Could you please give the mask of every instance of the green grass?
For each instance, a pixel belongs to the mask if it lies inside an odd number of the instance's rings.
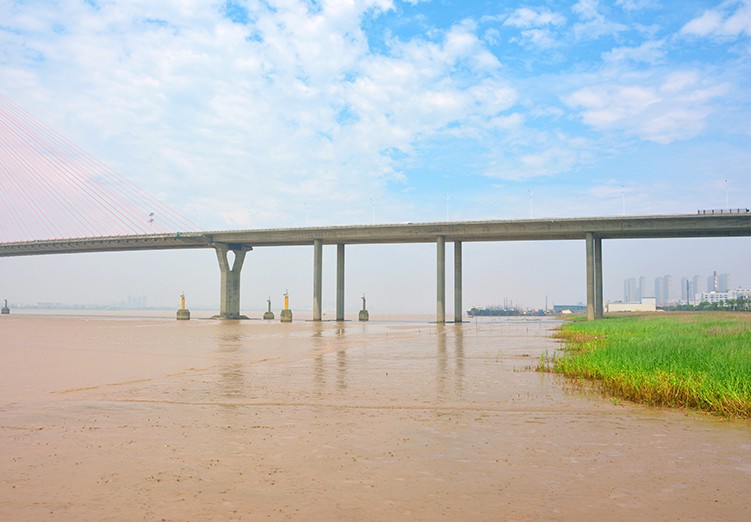
[[[645,404],[676,407],[708,412],[729,417],[751,418],[751,314],[711,313],[707,314],[669,314],[657,316],[635,316],[609,317],[599,321],[566,323],[555,336],[565,340],[564,352],[552,357],[542,356],[538,369],[596,381],[605,391],[615,397]]]

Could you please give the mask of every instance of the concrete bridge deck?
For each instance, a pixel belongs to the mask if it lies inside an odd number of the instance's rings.
[[[6,243],[0,243],[0,257],[115,251],[211,248],[218,244],[252,247],[275,246],[312,245],[319,239],[324,245],[342,244],[429,243],[442,236],[446,241],[488,242],[493,241],[567,240],[584,240],[589,232],[601,239],[676,238],[751,236],[751,214],[675,215],[484,221],[388,224],[225,231],[103,237]]]
[[[240,274],[247,251],[257,247],[313,245],[314,263],[313,320],[321,320],[322,258],[322,245],[337,245],[337,320],[344,319],[344,250],[346,245],[358,244],[413,243],[437,243],[436,321],[445,323],[445,242],[454,242],[454,317],[457,322],[462,320],[462,242],[564,240],[586,240],[587,314],[590,319],[601,317],[603,312],[602,279],[602,239],[730,237],[751,236],[751,211],[731,213],[554,219],[480,221],[339,226],[204,232],[107,237],[36,241],[0,244],[0,257],[96,252],[210,248],[216,251],[221,273],[220,316],[229,319],[240,318]],[[227,255],[230,250],[236,253],[231,267]]]

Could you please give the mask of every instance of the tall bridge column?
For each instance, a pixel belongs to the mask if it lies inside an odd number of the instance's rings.
[[[604,307],[603,306],[603,286],[602,263],[602,238],[595,236],[594,241],[595,269],[595,318],[599,319],[603,318]]]
[[[586,252],[587,308],[587,319],[590,320],[598,319],[603,317],[602,265],[602,248],[601,239],[594,234],[588,232],[586,235]]]
[[[454,323],[461,323],[463,319],[462,300],[462,241],[455,241],[454,244]]]
[[[445,236],[437,236],[437,308],[436,323],[445,323],[445,295],[446,291],[445,284]]]
[[[344,321],[344,298],[345,276],[345,244],[337,244],[337,266],[336,309],[336,321]]]
[[[321,239],[314,239],[314,261],[313,306],[313,321],[321,321],[322,317],[322,274],[323,244]]]
[[[221,274],[220,311],[219,317],[223,319],[240,319],[240,279],[241,271],[247,251],[253,248],[242,245],[214,245],[217,256]],[[234,254],[234,259],[231,269],[229,265],[228,252],[231,250]]]

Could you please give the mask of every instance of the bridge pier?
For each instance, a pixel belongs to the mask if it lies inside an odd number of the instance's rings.
[[[323,243],[321,239],[314,239],[314,257],[313,310],[313,321],[322,321],[322,270],[323,248]]]
[[[228,245],[214,245],[218,260],[221,274],[220,305],[220,313],[218,318],[225,319],[242,319],[247,317],[240,315],[240,277],[242,268],[247,251],[253,248],[242,245],[226,244]],[[231,268],[229,265],[228,252],[231,250],[234,254],[234,260]]]
[[[336,294],[336,321],[344,321],[345,317],[344,302],[345,272],[345,244],[337,244],[337,271]]]
[[[455,241],[454,244],[454,323],[460,323],[463,321],[462,298],[462,241]]]
[[[603,297],[603,285],[602,262],[602,238],[595,236],[594,253],[595,251],[595,283],[596,287],[595,294],[595,315],[596,319],[602,319],[604,314]]]
[[[587,297],[587,320],[593,320],[603,318],[603,299],[602,258],[602,242],[601,238],[590,232],[586,232],[586,263]]]
[[[436,323],[445,323],[445,240],[445,236],[437,236],[437,306]]]

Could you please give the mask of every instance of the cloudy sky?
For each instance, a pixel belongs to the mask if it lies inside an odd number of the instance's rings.
[[[0,0],[0,93],[132,181],[157,196],[206,230],[392,222],[693,213],[699,208],[751,207],[751,1],[600,0],[519,2],[424,0],[388,0],[72,1]],[[156,305],[172,303],[176,287],[188,286],[201,304],[218,303],[216,260],[209,252],[71,256],[67,258],[0,260],[0,290],[19,302],[50,301],[108,302],[143,293]],[[493,304],[507,298],[532,306],[584,299],[583,244],[473,245],[465,248],[466,304]],[[751,286],[748,240],[605,243],[606,298],[622,299],[624,277],[702,274],[715,270],[732,273],[733,283]],[[348,308],[356,308],[358,294],[369,291],[379,307],[433,309],[434,251],[427,246],[352,248],[348,260]],[[244,271],[243,304],[249,308],[264,307],[266,297],[291,286],[309,309],[311,251],[293,248],[286,252],[253,252]],[[333,308],[333,291],[323,297]],[[63,266],[69,285],[59,280]],[[7,279],[8,270],[25,276]],[[113,280],[109,271],[126,272]],[[404,277],[414,285],[405,292]],[[294,266],[295,278],[284,279]]]

